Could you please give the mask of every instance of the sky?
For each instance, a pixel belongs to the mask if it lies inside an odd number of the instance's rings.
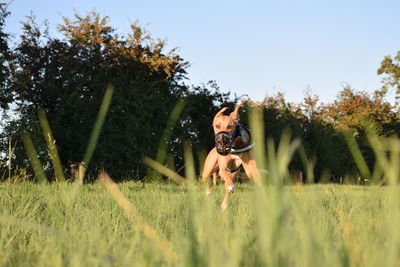
[[[154,38],[167,39],[169,48],[177,47],[179,55],[190,63],[188,70],[188,84],[199,85],[215,79],[222,92],[233,92],[239,96],[246,95],[256,101],[260,101],[266,96],[272,96],[278,92],[284,92],[287,101],[299,103],[303,100],[305,90],[318,95],[322,103],[332,102],[345,84],[349,84],[353,89],[371,92],[381,87],[382,76],[377,76],[377,71],[383,58],[388,55],[395,55],[400,48],[399,0],[362,0],[328,0],[308,1],[296,0],[266,1],[206,0],[199,1],[183,0],[138,1],[70,0],[66,1],[44,0],[15,0],[8,6],[11,13],[6,22],[6,30],[18,37],[22,21],[32,12],[39,22],[47,19],[50,25],[50,30],[56,32],[56,26],[62,22],[62,16],[72,18],[75,12],[82,14],[93,10],[110,17],[110,24],[121,34],[129,32],[131,23],[138,21],[139,25],[145,26]],[[389,98],[395,97],[390,93]]]

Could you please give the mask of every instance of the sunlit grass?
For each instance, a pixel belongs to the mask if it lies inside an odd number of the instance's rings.
[[[268,265],[272,263],[283,266],[331,266],[350,265],[375,266],[387,263],[399,263],[391,251],[398,246],[398,241],[391,236],[393,228],[398,226],[398,218],[390,217],[394,210],[387,195],[390,189],[386,187],[367,187],[326,185],[283,187],[282,197],[287,202],[279,218],[273,216],[270,209],[265,210],[265,223],[259,225],[253,185],[238,185],[228,210],[220,212],[219,206],[224,190],[221,185],[209,198],[205,195],[202,187],[195,184],[190,199],[188,189],[172,185],[133,183],[118,184],[121,192],[136,208],[141,220],[133,219],[118,206],[104,186],[97,184],[83,186],[74,201],[69,201],[72,184],[40,184],[24,183],[11,185],[3,182],[0,186],[0,246],[2,254],[0,265],[15,266],[25,265],[40,266],[70,265],[75,266],[113,265],[136,266],[161,264],[179,266],[197,265],[193,260],[208,266],[252,266],[257,263]],[[148,222],[161,238],[167,240],[178,258],[176,262],[169,263],[155,242],[144,235],[142,221]],[[265,247],[259,245],[260,238],[272,239],[273,243]],[[260,227],[265,228],[264,232],[260,234]],[[276,205],[277,210],[283,205]]]
[[[79,165],[78,183],[61,182],[52,184],[27,182],[19,184],[0,183],[0,265],[15,266],[256,266],[398,266],[400,243],[398,226],[400,222],[399,189],[400,142],[398,138],[380,138],[371,129],[366,132],[377,159],[374,170],[369,170],[353,137],[347,136],[348,145],[362,174],[373,180],[380,180],[389,186],[313,185],[290,185],[289,164],[295,151],[300,152],[309,181],[313,180],[314,159],[308,159],[300,141],[292,139],[289,131],[283,132],[279,144],[268,139],[265,146],[262,112],[253,108],[249,119],[256,145],[252,152],[259,169],[263,170],[255,182],[236,186],[235,193],[230,197],[228,209],[221,211],[220,206],[225,190],[222,185],[216,188],[210,196],[205,195],[205,186],[197,179],[193,154],[201,152],[193,151],[189,143],[184,144],[185,178],[163,164],[167,156],[167,144],[178,115],[182,110],[184,104],[178,104],[169,122],[156,161],[145,156],[144,163],[174,182],[121,183],[116,185],[104,170],[100,174],[99,183],[81,185],[86,165]],[[112,88],[108,87],[82,164],[90,162],[111,100]],[[47,180],[29,135],[23,135],[28,156],[39,181]],[[49,125],[42,124],[49,151],[54,143]],[[56,149],[48,153],[54,157]],[[53,160],[55,168],[58,163]]]

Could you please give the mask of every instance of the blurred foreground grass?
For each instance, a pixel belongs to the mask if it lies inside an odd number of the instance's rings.
[[[104,186],[98,183],[80,186],[73,183],[37,184],[27,182],[19,184],[0,183],[0,266],[159,266],[163,265],[182,266],[396,266],[400,265],[399,256],[398,226],[399,222],[397,198],[390,197],[400,193],[399,187],[370,187],[335,185],[286,186],[275,192],[267,191],[265,202],[269,208],[260,208],[255,185],[250,184],[238,185],[226,211],[221,213],[219,206],[225,188],[219,186],[208,198],[200,185],[195,185],[192,189],[170,184],[142,183],[125,182],[118,185],[124,196],[133,204],[144,221],[156,230],[163,239],[168,241],[177,258],[170,260],[164,257],[153,240],[147,238],[140,229],[140,223],[129,218],[113,199]],[[276,193],[281,197],[268,197]]]

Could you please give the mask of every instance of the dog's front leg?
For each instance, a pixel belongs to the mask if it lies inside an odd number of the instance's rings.
[[[207,182],[207,187],[206,192],[208,196],[211,192],[211,188],[215,185],[216,181],[216,173],[219,169],[218,164],[218,155],[216,150],[214,147],[209,153],[204,164],[204,168],[202,174],[202,178],[203,182]],[[213,176],[213,181],[211,185],[209,180],[211,173]]]
[[[232,193],[234,192],[233,175],[227,172],[226,170],[222,171],[220,169],[219,174],[224,181],[225,185],[225,189],[230,192]]]
[[[224,168],[220,167],[220,169],[219,174],[224,181],[225,185],[226,192],[224,198],[224,199],[221,205],[221,209],[224,210],[228,207],[228,202],[231,195],[234,191],[234,187],[232,177],[226,170],[226,165]]]

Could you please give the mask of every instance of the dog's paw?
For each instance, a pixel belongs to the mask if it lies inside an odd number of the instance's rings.
[[[231,185],[227,187],[228,192],[233,193],[234,193],[234,185]]]
[[[205,190],[207,196],[209,196],[211,194],[211,190],[209,187],[207,190],[206,188],[206,192]]]
[[[228,204],[224,202],[221,204],[221,211],[225,211],[228,206]]]

